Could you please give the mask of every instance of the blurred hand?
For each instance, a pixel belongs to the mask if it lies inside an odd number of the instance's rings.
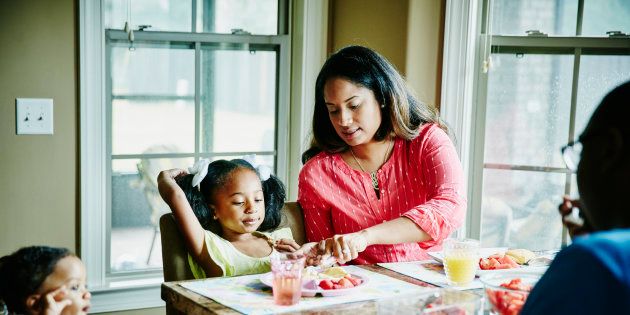
[[[174,180],[182,176],[188,175],[188,171],[181,169],[170,169],[161,171],[157,178],[159,179],[164,177],[169,178]]]
[[[343,264],[357,258],[359,253],[365,250],[368,244],[364,231],[361,231],[353,233],[337,235],[325,240],[320,241],[318,245],[319,251],[323,256],[328,255],[334,256],[340,264]]]
[[[574,220],[569,219],[574,207],[581,210],[581,204],[579,199],[571,199],[567,196],[563,196],[563,201],[558,207],[563,223],[567,228],[572,239],[576,236],[587,234],[593,232],[593,230],[591,226],[584,216],[580,215],[583,220],[583,224],[581,225],[575,223]]]
[[[292,253],[290,252],[295,252],[300,249],[300,246],[292,239],[280,239],[275,241],[274,248],[279,252],[287,252]]]
[[[41,306],[40,310],[40,314],[47,315],[56,315],[61,314],[64,308],[72,304],[72,301],[66,297],[67,293],[68,293],[66,287],[62,286],[44,295],[40,300]]]
[[[293,252],[292,255],[301,256],[305,256],[305,266],[319,266],[322,260],[322,254],[319,250],[318,243],[316,242],[309,242],[311,243],[306,243],[300,247],[297,251]]]

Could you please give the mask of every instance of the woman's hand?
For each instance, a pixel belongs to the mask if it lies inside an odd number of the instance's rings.
[[[363,230],[358,232],[346,234],[336,235],[325,240],[320,241],[318,245],[319,251],[323,256],[328,255],[334,256],[340,264],[343,264],[357,258],[359,253],[365,250],[368,245],[367,235],[365,230]]]
[[[54,315],[61,314],[64,308],[72,304],[72,301],[66,297],[68,292],[65,286],[62,286],[44,295],[40,300],[41,306],[40,310],[40,314],[47,315]]]
[[[287,252],[292,253],[297,251],[301,248],[300,247],[293,239],[288,239],[284,238],[275,241],[274,248],[279,252]]]
[[[558,209],[562,218],[562,222],[567,228],[571,237],[583,235],[592,232],[592,228],[587,220],[582,216],[580,216],[584,223],[580,224],[571,218],[571,214],[574,208],[581,209],[581,204],[579,199],[571,199],[567,196],[563,196],[563,202],[559,205]]]

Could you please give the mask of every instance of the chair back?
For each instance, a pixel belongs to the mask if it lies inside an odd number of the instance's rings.
[[[185,242],[180,232],[174,217],[172,213],[167,213],[161,216],[160,223],[163,265],[164,282],[194,279],[188,263],[188,255]],[[286,227],[291,228],[294,239],[300,245],[304,244],[306,240],[302,210],[297,202],[286,202],[282,210],[282,220],[279,228]]]
[[[172,213],[166,213],[160,217],[160,222],[162,254],[164,282],[194,279],[194,277],[188,263],[188,255],[185,242],[180,232],[174,217]]]
[[[304,219],[302,210],[300,206],[297,202],[285,202],[284,206],[282,210],[282,220],[279,228],[288,227],[291,229],[294,240],[300,245],[306,244],[306,238],[304,224]]]

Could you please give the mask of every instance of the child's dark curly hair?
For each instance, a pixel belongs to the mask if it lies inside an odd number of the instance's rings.
[[[178,185],[182,188],[196,216],[204,229],[212,231],[216,234],[221,235],[221,227],[217,221],[213,219],[214,214],[208,206],[208,201],[218,188],[222,187],[230,179],[231,175],[235,170],[244,168],[252,171],[256,173],[260,176],[254,167],[246,161],[241,159],[236,159],[232,160],[218,160],[209,164],[207,174],[200,184],[200,189],[191,186],[193,175],[187,175],[177,180]],[[281,221],[281,212],[286,196],[284,184],[276,176],[272,175],[266,180],[261,182],[265,201],[265,219],[258,229],[260,231],[268,231],[276,229],[279,225]]]
[[[29,295],[34,294],[48,276],[53,272],[57,262],[63,258],[74,254],[67,249],[44,246],[32,246],[22,248],[10,255],[4,256],[0,259],[0,300],[5,304],[8,309],[9,313],[13,313],[22,314],[27,313],[25,301]]]

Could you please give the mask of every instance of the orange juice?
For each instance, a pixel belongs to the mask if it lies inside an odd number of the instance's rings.
[[[477,267],[477,257],[469,255],[452,255],[444,258],[444,265],[446,274],[449,281],[450,282],[455,285],[465,285],[469,283],[474,279]]]
[[[300,277],[293,277],[275,276],[273,282],[273,288],[272,286],[274,300],[275,304],[280,305],[292,305],[297,304],[301,296],[301,291],[302,283]]]

